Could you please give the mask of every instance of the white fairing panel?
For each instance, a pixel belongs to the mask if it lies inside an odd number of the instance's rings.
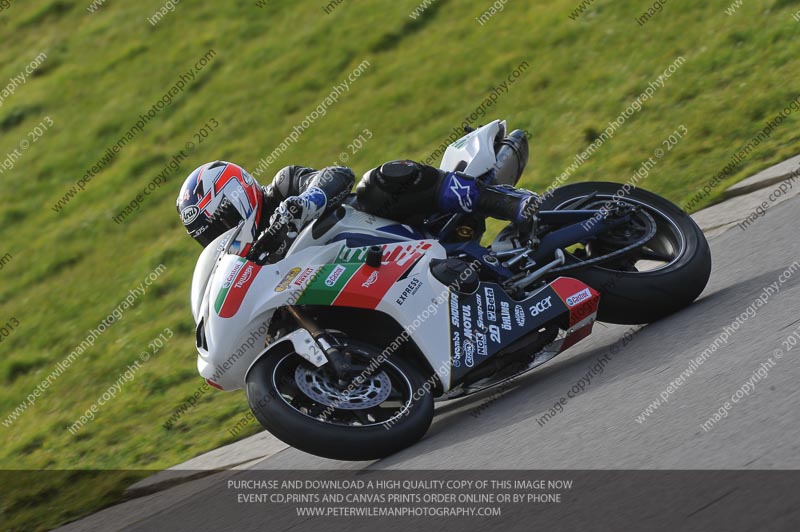
[[[201,314],[203,300],[209,280],[218,258],[224,247],[223,243],[227,242],[228,238],[236,229],[233,229],[221,235],[210,244],[203,249],[197,261],[193,276],[191,290],[191,308],[195,322],[197,323]]]
[[[393,317],[404,329],[417,345],[439,377],[445,393],[450,387],[451,353],[449,319],[449,289],[430,274],[430,260],[437,258],[446,258],[446,252],[440,244],[436,243],[414,267],[406,278],[393,286],[376,309]],[[388,338],[384,349],[392,349],[392,344],[396,339]]]
[[[455,171],[463,161],[468,164],[459,170],[465,174],[475,177],[483,175],[493,169],[496,163],[496,155],[494,147],[495,140],[499,133],[505,136],[506,126],[506,121],[496,120],[460,138],[450,145],[445,152],[440,168],[446,171]]]

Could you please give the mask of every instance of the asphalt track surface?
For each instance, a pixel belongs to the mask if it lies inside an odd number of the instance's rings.
[[[501,394],[491,390],[457,401],[437,404],[437,416],[425,439],[409,449],[381,461],[348,463],[323,459],[288,448],[247,467],[262,470],[341,470],[363,475],[365,470],[424,470],[435,477],[435,470],[712,470],[800,470],[800,363],[800,342],[794,351],[786,341],[794,331],[800,331],[800,268],[788,276],[784,273],[800,256],[797,222],[800,196],[776,206],[744,232],[736,226],[710,239],[714,267],[709,285],[696,303],[677,314],[632,332],[629,326],[596,325],[594,334],[554,360],[516,381]],[[224,472],[113,507],[59,530],[305,530],[376,529],[367,522],[300,518],[288,511],[266,514],[243,510],[239,519],[223,520],[213,502],[231,497],[223,479],[242,473]],[[668,394],[668,400],[641,423],[636,418],[738,318],[738,324],[722,345]],[[748,530],[800,529],[796,503],[794,512],[776,508],[771,525],[758,516],[759,525]],[[576,394],[569,391],[607,354],[603,372]],[[689,502],[662,501],[661,511],[695,516]],[[484,530],[512,530],[526,523],[494,520],[480,527]],[[698,512],[726,495],[724,491],[693,502]],[[742,511],[727,531],[742,524],[751,495],[735,503]],[[549,511],[547,522],[554,525],[568,513],[567,506]],[[563,410],[542,425],[540,419],[564,396]],[[700,426],[722,408],[727,415],[706,431]],[[754,302],[776,281],[779,287],[761,307]],[[677,525],[674,529],[723,529],[696,520],[693,527]],[[641,491],[648,482],[638,479],[628,489]],[[424,526],[422,520],[406,526]],[[615,504],[598,500],[592,504]],[[731,402],[739,389],[739,400]],[[482,412],[475,409],[488,402]]]

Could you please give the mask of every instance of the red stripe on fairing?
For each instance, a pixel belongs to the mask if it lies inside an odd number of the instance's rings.
[[[593,327],[593,323],[588,323],[570,335],[565,338],[560,348],[559,352],[563,352],[591,334]]]
[[[224,303],[219,313],[219,317],[226,318],[233,317],[238,311],[246,294],[260,270],[260,266],[248,261],[238,274],[230,288]]]
[[[600,299],[600,294],[596,291],[581,281],[567,277],[560,277],[553,281],[550,285],[559,297],[569,309],[570,313],[570,326],[574,325],[589,316],[597,312]],[[590,297],[571,306],[567,303],[567,299],[578,294],[587,288],[590,293]]]
[[[371,309],[375,309],[393,284],[409,270],[432,246],[428,241],[408,244],[384,244],[382,262],[380,268],[374,268],[365,264],[360,267],[331,304],[335,306],[344,306]],[[378,273],[373,282],[368,282],[373,273]]]
[[[383,264],[378,268],[374,268],[365,264],[358,269],[331,305],[371,309],[375,309],[392,286],[416,261],[423,254],[417,253],[412,259],[401,263],[393,262]],[[371,276],[376,272],[377,276],[372,283],[365,287]]]

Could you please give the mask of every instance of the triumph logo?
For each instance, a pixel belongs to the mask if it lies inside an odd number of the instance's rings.
[[[552,307],[552,296],[549,296],[544,299],[533,305],[530,308],[531,315],[534,317],[538,316],[540,313],[546,311]]]
[[[367,288],[373,285],[378,279],[379,275],[378,271],[373,271],[368,278],[362,285],[363,288]]]
[[[567,298],[566,302],[568,306],[572,307],[585,300],[591,298],[591,291],[587,288]]]
[[[346,268],[340,265],[337,265],[326,279],[324,284],[329,287],[333,287],[341,276],[346,270]]]
[[[253,264],[248,264],[235,286],[238,289],[242,287],[251,278],[253,270]]]

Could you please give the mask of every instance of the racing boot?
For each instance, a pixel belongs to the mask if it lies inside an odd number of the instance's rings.
[[[437,193],[439,208],[442,212],[470,214],[510,221],[516,226],[520,234],[529,235],[533,233],[536,227],[538,210],[541,200],[538,195],[528,190],[515,188],[508,185],[485,185],[481,182],[469,176],[463,174],[450,172],[444,175]]]

